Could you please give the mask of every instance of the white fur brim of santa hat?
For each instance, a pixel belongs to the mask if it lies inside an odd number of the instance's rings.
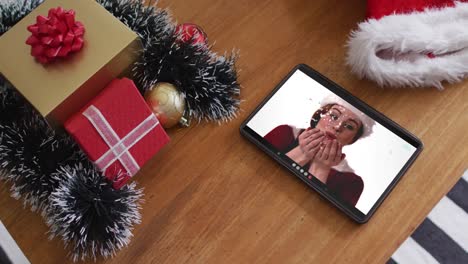
[[[394,12],[390,12],[381,18],[368,20],[359,24],[359,28],[352,32],[348,44],[348,53],[347,62],[351,67],[352,71],[361,77],[365,77],[375,81],[382,86],[392,86],[399,87],[403,86],[426,87],[432,86],[443,89],[441,82],[446,81],[452,83],[457,82],[468,76],[468,3],[452,1],[440,1],[445,6],[433,7],[421,7],[421,1],[407,0],[404,5],[414,5],[416,11],[397,13],[402,11],[396,7]],[[385,5],[385,9],[402,1],[385,0],[368,0],[368,4],[379,5]]]
[[[361,137],[357,140],[367,137],[372,134],[374,125],[375,125],[375,121],[365,114],[337,95],[332,94],[323,98],[320,103],[320,107],[323,107],[330,104],[336,104],[344,107],[352,112],[359,118],[362,123],[363,127],[363,133]]]

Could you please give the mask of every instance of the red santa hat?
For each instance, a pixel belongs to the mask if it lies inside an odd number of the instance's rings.
[[[349,48],[347,62],[351,67],[353,72],[362,77],[366,77],[375,81],[381,86],[414,86],[419,87],[434,86],[442,90],[442,81],[457,82],[468,76],[468,0],[459,1],[447,0],[368,0],[367,21],[360,23],[358,29],[352,32],[348,44]]]
[[[372,134],[373,132],[373,128],[375,124],[375,121],[368,116],[340,97],[336,95],[332,94],[330,94],[322,99],[320,102],[320,107],[323,107],[330,104],[337,104],[342,106],[354,113],[361,121],[363,126],[363,133],[359,139],[365,138]]]

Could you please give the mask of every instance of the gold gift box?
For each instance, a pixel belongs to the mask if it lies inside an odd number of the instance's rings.
[[[94,0],[47,0],[0,37],[0,73],[54,126],[61,125],[73,114],[77,112],[93,98],[114,78],[125,76],[133,62],[139,57],[141,50],[141,42],[137,35]],[[36,17],[40,15],[47,16],[49,9],[61,6],[66,10],[72,9],[76,11],[76,20],[82,22],[85,28],[84,45],[82,50],[63,60],[59,60],[47,65],[39,64],[31,54],[31,47],[24,42],[32,34],[27,30],[28,26],[36,23]]]

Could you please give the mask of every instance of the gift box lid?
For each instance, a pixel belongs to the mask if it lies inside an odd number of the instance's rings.
[[[101,158],[113,147],[113,149],[122,149],[119,143],[115,144],[105,140],[102,134],[90,120],[88,112],[91,107],[97,110],[100,114],[95,114],[96,118],[104,121],[108,127],[105,131],[105,134],[112,134],[116,138],[116,142],[122,142],[133,131],[151,118],[154,122],[151,129],[146,129],[147,133],[141,133],[137,140],[132,140],[133,145],[129,146],[124,144],[123,149],[127,149],[140,168],[142,166],[165,145],[169,142],[169,138],[155,116],[152,112],[135,86],[132,80],[125,78],[114,80],[95,98],[79,112],[66,121],[64,125],[66,129],[89,157],[91,161],[95,162]],[[110,162],[105,164],[114,164],[104,172],[108,178],[115,179],[118,174],[125,172],[125,168],[116,159],[116,162]],[[120,180],[114,183],[115,188],[119,188],[133,175],[125,175]]]
[[[70,115],[77,111],[111,81],[124,71],[136,58],[141,47],[141,43],[137,35],[94,0],[46,0],[9,30],[0,37],[0,72],[42,115],[47,117],[55,111],[59,122],[63,122]],[[40,15],[47,16],[49,9],[61,6],[65,10],[76,10],[76,20],[81,22],[85,25],[84,45],[83,49],[67,58],[47,65],[39,64],[31,54],[31,47],[24,42],[32,34],[27,30],[28,26],[36,23],[36,17]]]

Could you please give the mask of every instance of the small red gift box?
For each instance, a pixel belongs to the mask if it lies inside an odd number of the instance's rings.
[[[119,189],[155,154],[168,142],[169,138],[155,116],[145,102],[132,80],[124,78],[114,80],[96,97],[78,113],[65,122],[65,128],[81,147],[88,156],[104,173],[107,178],[114,181],[114,188]]]

